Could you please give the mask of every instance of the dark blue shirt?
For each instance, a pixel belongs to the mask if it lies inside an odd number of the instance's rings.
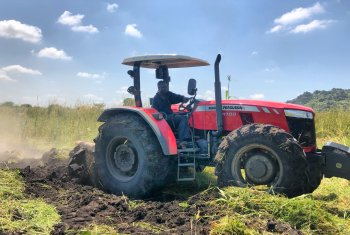
[[[154,95],[152,107],[159,111],[159,112],[163,112],[166,114],[172,114],[173,112],[171,109],[171,104],[176,104],[182,102],[183,102],[184,96],[173,93],[169,91],[163,96],[158,92],[155,96]]]

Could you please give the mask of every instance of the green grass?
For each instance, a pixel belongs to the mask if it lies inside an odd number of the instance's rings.
[[[19,172],[16,170],[0,170],[0,199],[12,200],[13,199],[23,199],[24,183],[19,175]]]
[[[328,205],[322,199],[314,200],[314,194],[309,195],[305,195],[290,199],[280,196],[270,195],[258,190],[243,188],[229,187],[220,191],[221,197],[212,203],[221,205],[226,214],[224,218],[235,218],[236,222],[232,224],[240,222],[244,224],[251,223],[248,221],[255,221],[252,227],[263,224],[269,219],[273,219],[290,224],[293,228],[301,230],[305,234],[350,234],[350,220],[341,216],[338,213],[334,213]],[[218,230],[222,226],[227,229],[231,226],[227,227],[227,223],[220,223],[213,227]],[[324,195],[324,191],[327,186],[320,190],[318,195]]]
[[[350,221],[350,181],[344,179],[336,178],[332,178],[330,179],[323,179],[321,184],[319,188],[315,190],[312,194],[313,199],[323,203],[323,206],[331,213],[339,217]]]
[[[251,229],[243,222],[243,219],[239,219],[238,216],[233,217],[225,216],[218,223],[214,224],[213,225],[213,229],[211,230],[211,234],[214,235],[229,235],[233,234],[238,235],[255,235],[259,234],[258,232]]]
[[[12,233],[35,234],[49,234],[52,230],[54,225],[60,221],[60,218],[55,208],[41,200],[34,200],[26,198],[23,193],[24,189],[24,183],[19,175],[19,172],[15,170],[0,170],[0,233]]]
[[[328,111],[316,113],[316,118],[315,116],[316,124],[316,133],[318,146],[323,146],[327,141],[331,141],[339,143],[345,145],[350,146],[350,111],[332,110],[333,111]]]

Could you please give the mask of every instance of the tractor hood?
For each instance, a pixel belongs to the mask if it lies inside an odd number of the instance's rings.
[[[245,105],[254,107],[255,106],[270,108],[281,109],[289,109],[306,111],[314,113],[313,109],[305,106],[287,103],[269,101],[253,100],[222,100],[222,104],[225,105]],[[215,101],[202,101],[197,105],[200,106],[215,105]]]

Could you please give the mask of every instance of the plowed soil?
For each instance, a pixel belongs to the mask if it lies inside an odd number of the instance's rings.
[[[185,206],[180,206],[182,199],[166,195],[161,192],[152,198],[140,201],[131,201],[125,196],[118,196],[105,193],[100,190],[90,186],[78,184],[76,179],[72,179],[68,174],[68,159],[56,158],[57,151],[52,150],[45,154],[42,159],[35,159],[19,160],[14,157],[12,153],[8,152],[9,157],[6,162],[6,167],[15,168],[19,167],[26,184],[26,188],[25,193],[32,198],[42,198],[47,202],[54,205],[57,209],[61,217],[61,223],[56,225],[53,234],[64,234],[86,228],[91,224],[104,224],[115,227],[116,232],[131,234],[191,234],[208,234],[210,230],[210,221],[200,216],[210,214],[209,208],[205,205],[208,197],[213,198],[217,196],[215,191],[208,192],[204,194],[199,194],[187,199]],[[30,165],[35,167],[25,166]]]
[[[57,151],[53,149],[49,152],[44,154],[42,159],[17,160],[12,152],[3,153],[1,168],[19,168],[26,185],[25,193],[32,198],[41,198],[56,207],[61,217],[61,223],[57,224],[52,234],[74,234],[79,230],[88,228],[92,224],[105,224],[114,228],[115,232],[127,234],[209,234],[214,222],[223,217],[226,213],[221,209],[207,203],[219,197],[216,189],[209,190],[186,198],[182,198],[160,192],[153,196],[155,197],[137,201],[130,200],[125,196],[118,196],[106,193],[91,186],[79,184],[77,179],[70,177],[68,173],[68,158],[57,158]],[[263,225],[256,225],[253,220],[251,224],[262,233],[267,231],[279,234],[301,234],[287,224],[279,223],[275,221],[268,221]]]

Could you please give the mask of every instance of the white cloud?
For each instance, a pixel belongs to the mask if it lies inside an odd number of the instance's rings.
[[[1,70],[5,71],[7,73],[19,73],[33,75],[42,75],[41,71],[29,69],[19,65],[11,65],[9,66],[3,67]]]
[[[266,72],[272,72],[280,70],[280,68],[278,67],[268,67],[263,70]]]
[[[8,82],[12,82],[17,81],[13,79],[9,76],[7,74],[4,70],[3,72],[0,68],[0,81]]]
[[[283,26],[281,25],[277,25],[275,26],[268,31],[270,33],[274,33],[279,31],[283,29]]]
[[[123,99],[114,99],[110,100],[111,101],[105,103],[105,107],[108,108],[112,108],[118,106],[122,106],[123,102]]]
[[[275,82],[275,80],[269,79],[271,80],[266,80],[263,82],[271,84]]]
[[[299,25],[295,27],[292,25],[294,25],[301,22],[311,18],[318,14],[324,13],[325,11],[324,7],[318,2],[313,5],[313,6],[306,8],[301,8],[303,7],[293,9],[293,10],[284,14],[278,18],[277,17],[274,21],[275,25],[267,32],[270,33],[275,33],[284,30],[288,30],[288,31],[293,33],[306,32],[310,31],[313,29],[309,30],[305,28],[312,27],[319,28],[323,26],[317,26],[313,23],[314,25],[311,26],[303,24],[299,26]],[[328,22],[329,21],[324,21],[324,23]],[[320,24],[323,25],[325,24]]]
[[[118,8],[119,6],[115,3],[109,4],[108,2],[107,7],[107,11],[111,12],[111,13],[115,12]]]
[[[306,8],[296,8],[291,11],[284,14],[280,17],[274,20],[275,23],[277,24],[284,25],[293,24],[309,18],[316,14],[322,13],[326,12],[325,11],[323,7],[320,3],[316,2],[312,7]]]
[[[54,59],[69,60],[70,60],[73,58],[69,56],[62,50],[59,50],[53,47],[47,47],[49,48],[45,48],[39,51],[37,54],[38,57]]]
[[[128,24],[125,29],[125,34],[133,37],[142,38],[142,36],[143,36],[141,32],[136,28],[138,26],[135,24]]]
[[[23,96],[22,98],[24,102],[25,100],[25,103],[32,103],[33,104],[38,101],[38,97],[27,96]]]
[[[197,98],[207,100],[215,100],[215,91],[211,90],[206,90],[205,92],[197,95]],[[227,87],[223,86],[221,88],[222,98],[224,99],[226,91],[227,91]],[[232,98],[232,96],[229,97]]]
[[[102,103],[104,100],[104,98],[96,96],[97,95],[91,94],[87,94],[83,95],[83,100],[87,100],[89,102],[98,103]]]
[[[79,15],[81,14],[74,15],[70,12],[69,11],[65,11],[58,19],[57,22],[63,24],[63,25],[67,25],[71,26],[80,25],[82,20],[84,17],[84,15]]]
[[[129,93],[127,91],[128,87],[126,86],[121,87],[119,90],[116,91],[117,94],[124,95],[128,95]]]
[[[81,26],[82,25],[78,26],[74,26],[70,29],[73,31],[78,32],[96,33],[100,32],[99,31],[97,28],[92,25],[85,26]]]
[[[27,68],[20,65],[12,65],[1,68],[0,69],[0,81],[16,81],[13,77],[12,79],[12,75],[18,74],[37,75],[42,75],[42,73],[40,71]]]
[[[258,93],[256,94],[250,95],[250,99],[260,100],[265,98],[265,95],[260,93]]]
[[[77,75],[79,77],[84,78],[99,79],[104,78],[104,75],[97,74],[93,74],[84,72],[78,72]]]
[[[35,26],[27,25],[15,20],[3,20],[5,21],[0,21],[0,37],[9,38],[21,39],[21,40],[33,43],[35,43],[39,42],[42,38],[42,34],[41,29]]]
[[[302,24],[297,26],[292,30],[289,32],[297,34],[298,33],[305,33],[318,29],[323,29],[327,27],[333,22],[335,22],[332,20],[314,20],[307,24]]]
[[[206,100],[214,100],[215,95],[214,91],[210,90],[206,90],[204,93],[197,95],[198,98]]]
[[[258,51],[254,51],[250,54],[253,56],[256,56],[260,53]]]
[[[95,81],[97,83],[102,83],[102,81],[105,77],[106,73],[99,74],[95,74],[84,72],[79,72],[78,71],[77,76],[84,79],[87,79]]]
[[[69,11],[65,11],[58,19],[57,22],[61,24],[70,26],[72,31],[79,32],[94,33],[98,33],[99,31],[96,27],[90,24],[91,25],[82,25],[82,21],[85,16],[80,14],[74,15],[70,12]]]

